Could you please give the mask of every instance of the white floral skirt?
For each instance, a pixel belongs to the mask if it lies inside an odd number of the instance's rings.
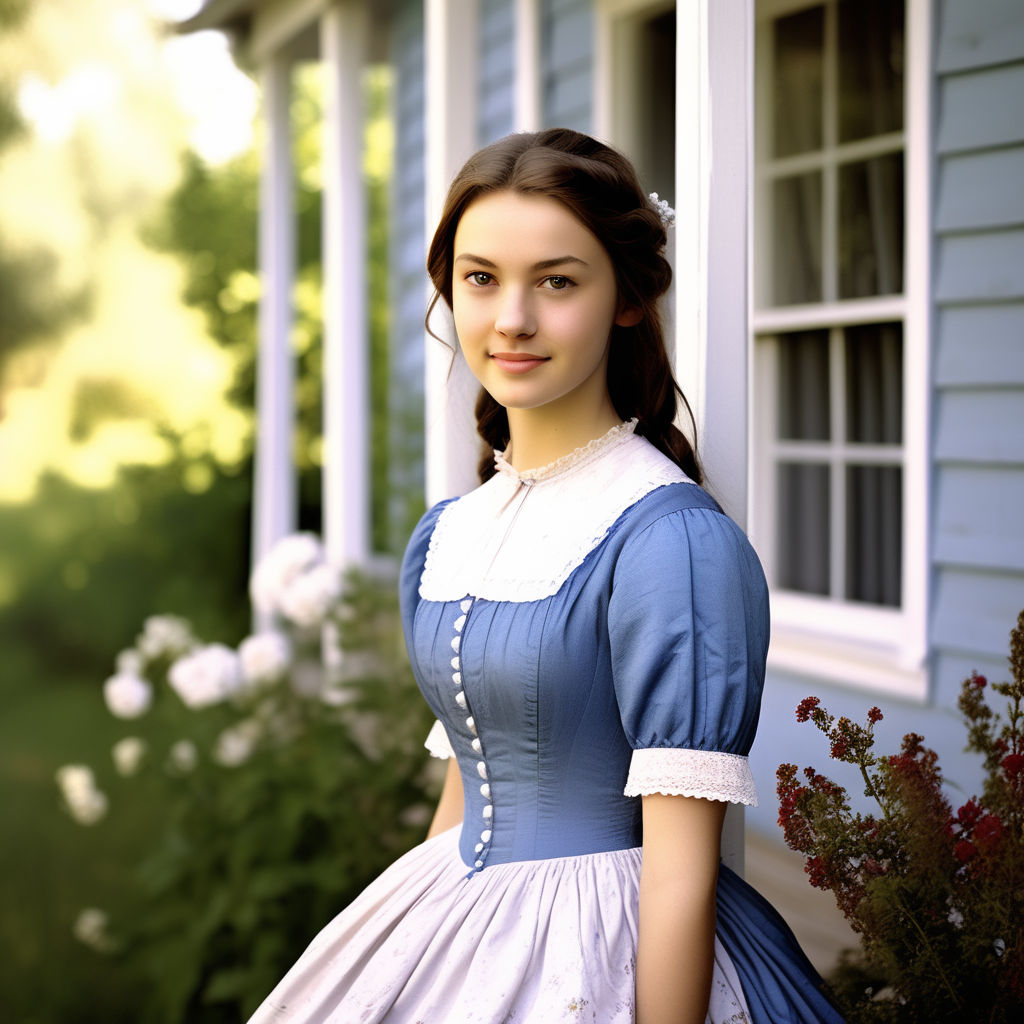
[[[639,849],[493,865],[470,876],[458,853],[458,827],[419,845],[396,862],[324,928],[251,1019],[250,1024],[536,1024],[631,1024],[634,1020],[634,974],[641,853]],[[726,950],[716,938],[714,976],[707,1024],[738,1024],[750,1020],[740,983]]]

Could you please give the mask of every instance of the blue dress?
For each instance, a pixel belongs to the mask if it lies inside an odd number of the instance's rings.
[[[658,792],[753,803],[757,797],[746,759],[757,723],[768,638],[768,594],[759,562],[744,535],[705,493],[626,423],[550,467],[520,475],[499,455],[497,475],[472,493],[429,510],[410,539],[400,581],[406,644],[420,688],[439,720],[428,743],[434,754],[457,756],[465,797],[463,825],[420,845],[395,863],[323,930],[251,1020],[324,1024],[556,1024],[561,1021],[630,1024],[634,1019],[634,978],[641,855],[641,794]],[[828,1024],[842,1020],[822,994],[820,981],[782,919],[754,890],[723,865],[719,873],[714,971],[708,1021],[712,1024]]]

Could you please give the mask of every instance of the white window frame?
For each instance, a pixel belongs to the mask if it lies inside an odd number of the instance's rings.
[[[752,303],[750,343],[755,353],[754,438],[775,437],[772,402],[777,393],[773,359],[758,347],[757,336],[792,330],[844,327],[860,323],[898,321],[903,324],[902,569],[900,608],[890,609],[772,588],[773,635],[768,668],[882,692],[917,703],[927,699],[928,513],[927,443],[929,424],[931,122],[931,10],[928,0],[906,0],[905,33],[904,175],[904,291],[902,295],[828,302],[796,307],[764,309]],[[756,456],[751,461],[751,537],[772,580],[776,463]],[[765,52],[769,20],[833,0],[757,0],[757,53]],[[767,266],[770,239],[757,230],[757,209],[767,209],[759,178],[755,186],[754,258]],[[763,60],[755,66],[757,96],[768,96],[771,70]]]

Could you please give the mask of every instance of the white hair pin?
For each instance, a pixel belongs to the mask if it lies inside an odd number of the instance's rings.
[[[653,192],[648,196],[666,229],[674,226],[675,222],[675,211],[666,200],[660,199],[658,193]]]

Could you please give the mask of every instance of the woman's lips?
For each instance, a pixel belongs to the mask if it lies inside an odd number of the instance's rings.
[[[546,362],[547,358],[528,353],[511,353],[499,352],[491,354],[491,358],[502,371],[513,374],[525,374]]]

